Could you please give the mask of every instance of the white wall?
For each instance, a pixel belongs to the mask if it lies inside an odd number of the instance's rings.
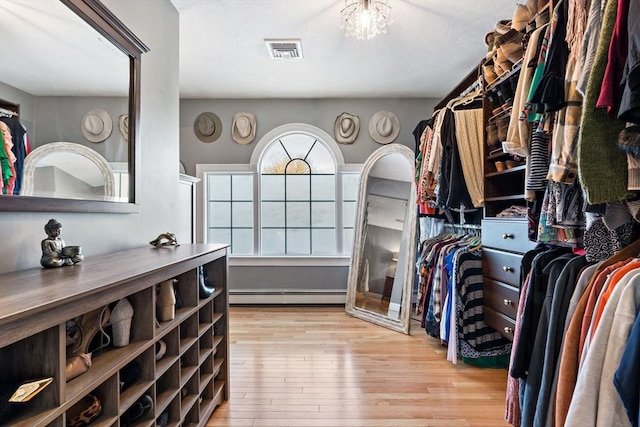
[[[178,204],[179,178],[179,131],[178,127],[179,99],[178,65],[179,57],[179,15],[169,0],[102,0],[106,6],[150,48],[150,52],[144,54],[142,58],[140,136],[141,148],[140,193],[141,212],[136,214],[9,213],[0,212],[0,273],[9,272],[39,266],[41,240],[46,237],[43,228],[48,219],[55,218],[63,224],[62,236],[68,244],[82,245],[85,257],[133,247],[145,246],[160,233],[177,228],[175,210],[184,208]]]

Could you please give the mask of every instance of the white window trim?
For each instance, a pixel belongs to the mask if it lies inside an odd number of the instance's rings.
[[[336,164],[336,222],[337,254],[328,256],[287,256],[235,255],[230,254],[229,261],[230,266],[348,266],[351,256],[344,253],[347,248],[344,247],[343,236],[342,173],[361,173],[364,164],[345,164],[343,155],[338,144],[333,137],[321,129],[311,125],[302,123],[290,123],[273,129],[263,136],[253,149],[250,164],[196,164],[196,176],[201,179],[202,187],[201,191],[202,233],[202,241],[207,241],[207,230],[205,226],[207,215],[206,190],[205,179],[207,173],[246,173],[254,175],[254,251],[260,252],[260,239],[261,235],[260,220],[260,174],[259,163],[266,148],[278,137],[293,133],[307,133],[322,140],[333,156]]]

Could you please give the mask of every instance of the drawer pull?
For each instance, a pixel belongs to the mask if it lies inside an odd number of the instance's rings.
[[[504,272],[512,272],[514,271],[513,267],[505,266],[502,267],[502,268]]]
[[[502,238],[506,240],[507,239],[513,239],[515,235],[507,233],[503,233],[502,236]]]
[[[504,299],[503,302],[505,306],[508,306],[512,305],[512,300],[506,299]]]
[[[506,334],[512,334],[513,332],[513,328],[509,327],[504,327],[504,329],[503,329]]]

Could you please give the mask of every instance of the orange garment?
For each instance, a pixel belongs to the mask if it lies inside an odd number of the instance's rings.
[[[632,265],[633,258],[629,258],[621,265],[616,264],[607,267],[597,275],[589,294],[586,304],[584,313],[582,317],[581,325],[580,338],[578,350],[578,360],[581,360],[585,342],[589,331],[598,298],[610,275],[614,274],[619,269]],[[618,266],[614,268],[615,265],[619,265]]]
[[[587,286],[584,291],[568,327],[563,345],[558,378],[558,385],[555,402],[555,426],[564,426],[577,379],[578,361],[579,363],[578,350],[582,320],[589,294],[594,281],[598,274],[606,268],[617,263],[619,267],[625,264],[625,260],[629,258],[638,256],[640,252],[640,239],[635,241],[602,263],[598,267],[594,272],[592,279]]]
[[[614,289],[617,284],[625,275],[631,271],[640,267],[640,261],[635,261],[625,266],[620,268],[613,273],[608,287],[604,291],[597,307],[596,308],[596,313],[593,322],[593,326],[591,332],[591,336],[592,338],[594,334],[604,310],[604,307],[609,299]]]

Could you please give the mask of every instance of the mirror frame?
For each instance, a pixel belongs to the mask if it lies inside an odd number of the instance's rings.
[[[129,202],[123,202],[36,197],[26,196],[0,196],[0,212],[75,212],[136,213],[140,211],[138,188],[140,164],[139,133],[141,58],[143,53],[148,52],[149,48],[128,29],[121,21],[98,0],[59,0],[129,57],[129,94],[128,103],[129,117],[128,144]]]
[[[391,154],[400,154],[404,156],[412,169],[415,162],[414,152],[404,145],[393,143],[377,149],[366,161],[362,170],[360,181],[357,204],[357,213],[354,233],[352,254],[349,269],[347,295],[345,310],[348,315],[409,335],[410,325],[411,304],[415,270],[415,258],[417,247],[417,222],[416,189],[415,180],[411,181],[411,193],[407,201],[407,209],[413,208],[412,214],[408,215],[409,221],[404,224],[403,233],[409,232],[407,241],[409,246],[406,250],[403,264],[396,267],[404,272],[403,276],[402,295],[400,315],[400,319],[393,319],[355,306],[358,277],[358,269],[362,256],[362,248],[360,244],[364,230],[364,221],[366,214],[367,187],[371,170],[379,159]]]

